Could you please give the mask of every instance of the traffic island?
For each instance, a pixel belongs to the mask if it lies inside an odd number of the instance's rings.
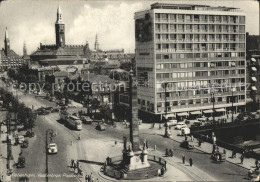
[[[167,164],[165,160],[157,156],[153,155],[147,155],[147,158],[149,162],[149,166],[141,168],[141,167],[135,169],[131,169],[121,164],[125,163],[123,161],[123,156],[118,156],[109,158],[109,156],[103,166],[101,168],[101,172],[105,175],[111,178],[113,178],[119,180],[140,180],[156,178],[156,177],[163,176],[166,171],[166,164]]]

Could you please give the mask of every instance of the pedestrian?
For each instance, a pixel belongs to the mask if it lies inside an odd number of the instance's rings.
[[[201,140],[200,138],[198,143],[199,147],[201,147]]]
[[[146,147],[148,150],[148,141],[146,139]]]
[[[243,166],[244,157],[243,153],[241,156],[241,163]]]
[[[71,159],[71,163],[70,167],[72,168],[74,163],[74,161],[75,160]]]
[[[156,145],[154,145],[154,149],[156,152]]]
[[[223,148],[223,153],[226,154],[226,150],[227,149]]]
[[[73,145],[73,141],[71,141],[71,145]]]
[[[88,175],[86,173],[85,177],[85,181],[87,182],[88,180]]]
[[[170,156],[173,157],[173,149],[170,149]]]
[[[187,135],[185,133],[185,141],[187,141]]]
[[[193,135],[191,135],[191,141],[195,140],[194,139]]]
[[[182,161],[184,165],[185,163],[185,157],[186,156],[182,155]]]
[[[255,160],[255,164],[256,168],[257,168],[259,161],[257,160]]]
[[[166,151],[165,154],[167,158],[169,154],[168,148],[166,148]]]
[[[193,165],[193,161],[191,157],[189,160],[190,164],[191,167]]]
[[[99,182],[98,177],[96,181],[97,182]]]
[[[159,126],[159,130],[161,130],[162,129],[161,124],[160,122]]]

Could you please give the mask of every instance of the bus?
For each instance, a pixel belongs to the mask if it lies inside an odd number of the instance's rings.
[[[82,128],[82,120],[81,122],[80,118],[76,117],[77,116],[70,115],[67,120],[67,123],[74,128],[78,130],[81,130]]]

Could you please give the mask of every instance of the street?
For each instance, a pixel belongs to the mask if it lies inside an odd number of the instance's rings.
[[[49,177],[49,181],[73,181],[69,175],[73,176],[73,174],[68,167],[71,156],[69,156],[67,148],[71,143],[71,141],[75,142],[79,132],[70,129],[57,121],[59,118],[58,113],[52,113],[45,116],[39,116],[36,123],[35,131],[36,135],[35,139],[30,139],[29,148],[24,151],[26,159],[26,167],[23,169],[15,169],[15,173],[40,174],[44,174],[46,169],[45,152],[45,136],[46,130],[50,128],[57,132],[58,134],[53,141],[57,143],[59,151],[57,155],[49,155],[48,160],[48,168],[49,174],[62,174],[67,176]],[[157,146],[157,150],[164,152],[166,147],[174,149],[174,156],[181,160],[181,156],[184,155],[193,159],[194,165],[217,180],[234,180],[239,181],[244,180],[247,170],[230,163],[226,162],[219,164],[214,162],[210,159],[210,155],[197,150],[193,150],[189,151],[180,147],[178,142],[165,138],[161,135],[155,134],[151,134],[151,132],[146,130],[140,130],[140,145],[144,139],[148,139],[150,147]],[[106,138],[117,140],[119,145],[122,145],[123,136],[128,136],[129,129],[125,129],[123,125],[119,124],[119,127],[114,128],[108,125],[105,132],[95,130],[96,122],[91,125],[83,125],[81,133],[82,140],[89,140],[93,139],[106,142]],[[36,100],[34,95],[26,94],[28,95],[20,97],[25,104],[29,106],[34,105],[36,108],[42,106],[52,106],[55,104],[38,98]],[[41,177],[34,180],[38,181],[45,181],[45,178]],[[103,161],[95,161],[98,162],[103,162],[107,156],[103,156]],[[97,171],[92,171],[93,175],[97,175]],[[21,92],[17,95],[23,94]]]

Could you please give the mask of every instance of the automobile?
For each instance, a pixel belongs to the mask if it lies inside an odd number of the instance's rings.
[[[19,182],[29,182],[29,178],[26,176],[21,177],[19,178]]]
[[[192,141],[188,141],[186,140],[180,143],[181,148],[182,147],[188,149],[193,149],[194,147],[194,145]]]
[[[71,115],[78,117],[79,117],[79,113],[74,113]]]
[[[59,109],[57,108],[55,108],[50,112],[54,113],[55,112],[59,112]]]
[[[37,94],[39,92],[36,90],[32,92],[34,93],[32,94]]]
[[[17,167],[20,168],[25,167],[25,157],[23,156],[19,156],[18,158]]]
[[[23,143],[21,145],[22,148],[28,148],[28,145],[29,143],[27,139],[25,139]]]
[[[34,135],[35,135],[33,131],[27,131],[25,135],[27,137],[34,137]]]
[[[54,109],[51,107],[47,107],[43,108],[45,109],[45,111],[49,112],[48,111],[50,112]]]
[[[202,121],[194,121],[193,125],[194,124],[196,126],[202,126],[203,125]]]
[[[48,146],[48,153],[51,154],[57,154],[58,150],[57,145],[56,143],[50,143]]]
[[[168,125],[171,126],[176,126],[178,122],[175,117],[169,117],[167,118],[168,120]]]
[[[48,100],[51,102],[55,102],[56,100],[56,98],[54,97],[52,97]]]
[[[17,138],[19,144],[22,144],[23,143],[25,139],[24,136],[19,135]]]
[[[181,122],[177,123],[177,125],[175,127],[176,130],[180,130],[182,128],[187,127],[187,125],[185,123]]]
[[[92,124],[92,119],[87,116],[81,116],[80,118],[84,124]]]
[[[211,154],[211,159],[212,159],[217,162],[225,162],[226,160],[226,154],[219,152],[215,152]]]
[[[98,123],[98,126],[97,124],[96,129],[101,131],[105,131],[106,129],[105,125],[103,124]]]

